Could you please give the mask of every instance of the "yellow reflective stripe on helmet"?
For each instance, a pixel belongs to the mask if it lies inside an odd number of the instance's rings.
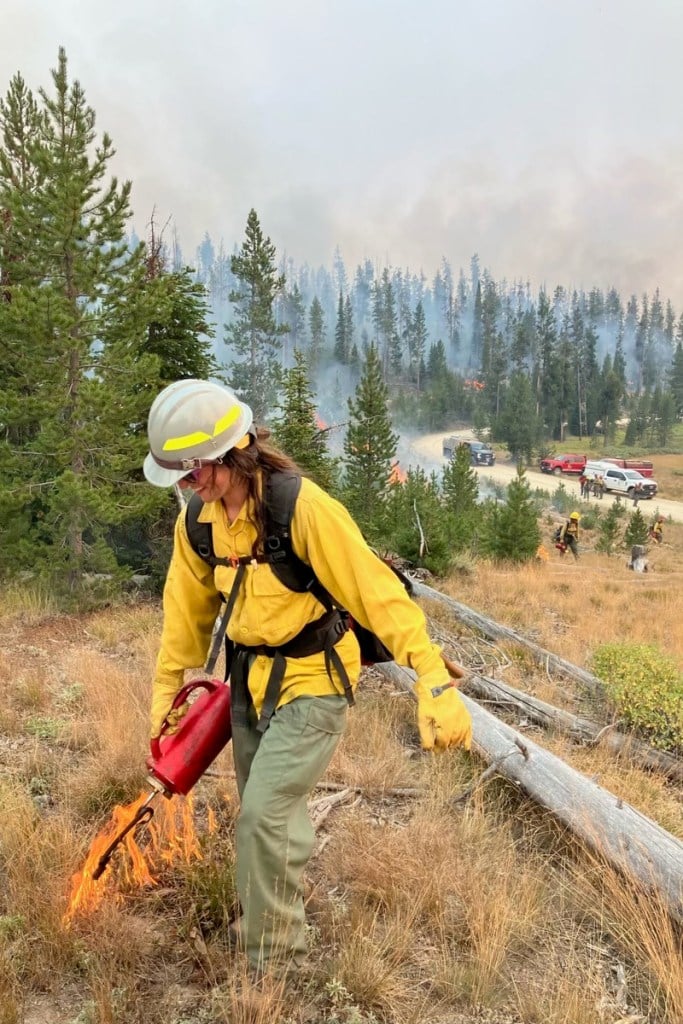
[[[196,431],[190,434],[184,435],[166,440],[163,446],[163,451],[174,451],[192,446],[212,439],[222,433],[236,421],[241,414],[241,410],[240,406],[235,406],[215,423],[212,436],[203,431]]]

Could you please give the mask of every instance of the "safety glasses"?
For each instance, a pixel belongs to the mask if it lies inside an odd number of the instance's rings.
[[[207,466],[213,467],[223,463],[222,457],[215,460],[207,461],[202,461],[200,465],[186,474],[181,478],[180,482],[185,482],[191,484],[197,482],[202,469]]]

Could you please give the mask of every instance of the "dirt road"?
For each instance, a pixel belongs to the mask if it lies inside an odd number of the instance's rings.
[[[401,459],[402,464],[419,463],[429,470],[436,467],[441,468],[447,464],[442,454],[442,443],[446,431],[433,434],[423,435],[410,441],[408,456]],[[647,521],[657,511],[676,522],[683,523],[683,503],[656,497],[649,500],[641,501],[639,506]],[[488,478],[496,483],[506,485],[516,476],[516,466],[503,462],[492,466],[474,467],[482,483]],[[530,468],[527,472],[527,478],[532,488],[539,487],[553,494],[559,481],[555,477]],[[579,499],[578,477],[571,476],[564,479],[565,488],[570,495],[575,495],[578,503]],[[606,494],[602,500],[602,504],[613,501],[615,497]],[[632,510],[632,504],[624,498],[627,509]],[[462,437],[472,437],[471,431],[462,433]],[[458,436],[457,432],[448,436]]]

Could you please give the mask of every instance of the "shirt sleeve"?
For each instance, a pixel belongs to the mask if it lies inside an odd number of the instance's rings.
[[[173,553],[163,592],[163,628],[155,675],[157,681],[170,684],[176,681],[180,689],[185,669],[199,667],[205,662],[215,620],[221,604],[221,596],[215,585],[211,567],[192,550],[186,530],[184,509],[179,515],[175,525]]]
[[[430,685],[447,681],[449,677],[441,657],[440,648],[429,640],[424,613],[409,596],[401,582],[368,546],[358,527],[345,507],[308,480],[304,479],[292,522],[292,538],[295,552],[311,565],[321,583],[341,606],[347,609],[355,620],[375,633],[392,653],[397,663],[413,668],[420,677],[430,676]]]

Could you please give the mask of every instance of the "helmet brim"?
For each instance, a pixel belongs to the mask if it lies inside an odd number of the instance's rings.
[[[159,466],[150,452],[145,458],[143,465],[143,472],[145,477],[148,482],[155,486],[165,488],[170,487],[179,482],[189,472],[186,469],[178,470],[167,469]]]

